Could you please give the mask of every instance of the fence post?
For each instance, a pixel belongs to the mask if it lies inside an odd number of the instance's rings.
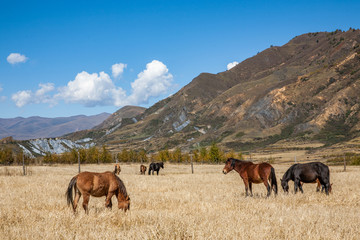
[[[193,160],[192,155],[190,155],[191,161],[191,167],[192,175],[194,173],[193,164]]]
[[[344,154],[344,173],[346,170],[346,154]]]
[[[23,175],[25,176],[26,175],[25,162],[24,153],[22,153],[22,157],[23,167]]]

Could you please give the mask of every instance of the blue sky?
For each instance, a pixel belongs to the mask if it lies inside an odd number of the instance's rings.
[[[360,28],[360,20],[359,15],[360,1],[190,1],[184,0],[178,1],[35,1],[0,1],[0,118],[39,116],[46,117],[63,117],[81,114],[92,115],[104,112],[112,113],[126,105],[135,105],[147,107],[176,92],[202,72],[216,73],[226,71],[229,63],[240,62],[273,45],[281,46],[297,35],[310,32],[331,31],[338,29]]]

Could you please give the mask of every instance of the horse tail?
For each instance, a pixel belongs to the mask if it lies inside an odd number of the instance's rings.
[[[271,166],[271,171],[270,176],[271,186],[273,189],[275,193],[276,195],[278,191],[278,187],[275,173],[275,169],[272,167]]]
[[[324,164],[321,163],[320,176],[320,178],[318,178],[322,186],[322,192],[325,187],[325,191],[327,195],[331,192],[330,174],[330,171],[328,166]]]
[[[67,190],[65,194],[67,198],[67,204],[69,205],[71,204],[74,210],[73,194],[73,189],[75,189],[77,180],[77,176],[73,177],[69,183]]]

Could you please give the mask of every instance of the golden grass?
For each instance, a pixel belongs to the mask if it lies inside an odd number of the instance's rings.
[[[191,174],[190,166],[165,164],[165,169],[161,169],[159,176],[139,175],[139,164],[121,166],[122,170],[120,177],[124,182],[131,197],[131,210],[125,213],[117,209],[117,201],[113,198],[114,207],[111,211],[104,208],[104,198],[90,198],[89,208],[90,214],[86,215],[80,204],[77,215],[72,214],[72,209],[66,205],[65,191],[72,176],[77,175],[77,166],[45,166],[32,167],[32,176],[0,175],[1,198],[0,203],[0,239],[358,239],[360,235],[360,195],[358,185],[360,168],[348,166],[347,172],[342,172],[342,167],[330,167],[333,186],[333,193],[329,196],[315,192],[315,184],[304,185],[304,194],[284,194],[282,189],[277,197],[265,198],[266,190],[263,185],[253,185],[254,197],[244,198],[244,186],[237,172],[232,172],[227,175],[222,174],[223,165],[194,165],[195,174]],[[112,165],[84,165],[81,170],[98,171],[112,170]],[[289,166],[274,164],[278,180]],[[20,167],[7,167],[9,171],[19,172]],[[0,174],[5,169],[1,167]]]

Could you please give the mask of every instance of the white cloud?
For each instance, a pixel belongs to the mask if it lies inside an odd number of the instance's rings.
[[[167,92],[172,85],[173,76],[168,71],[167,67],[161,61],[154,60],[146,65],[146,69],[142,72],[138,74],[138,78],[133,82],[131,83],[132,89],[132,93],[128,99],[129,104],[137,105],[148,102],[149,98],[153,97],[157,97]]]
[[[90,74],[84,71],[76,75],[75,80],[71,81],[64,87],[60,88],[59,93],[55,97],[65,100],[67,102],[84,104],[85,106],[92,107],[98,105],[111,105],[120,106],[123,104],[123,100],[126,98],[126,92],[121,88],[115,86],[109,75],[104,72]]]
[[[52,83],[47,83],[45,84],[39,84],[40,87],[41,88],[36,91],[35,96],[40,97],[41,97],[41,98],[45,96],[45,94],[54,90],[54,84]]]
[[[22,63],[26,62],[28,58],[24,55],[22,55],[18,53],[12,53],[7,57],[7,61],[11,64]]]
[[[105,106],[115,106],[119,107],[127,105],[139,105],[145,103],[152,97],[158,97],[162,94],[166,94],[172,86],[173,75],[169,73],[168,68],[161,61],[154,60],[146,65],[146,69],[139,73],[136,80],[131,83],[131,94],[127,95],[125,91],[120,87],[115,86],[114,82],[108,74],[104,72],[90,74],[84,71],[77,74],[74,80],[68,82],[66,86],[58,88],[58,93],[51,95],[47,94],[55,89],[53,84],[49,83],[39,85],[39,89],[34,93],[29,90],[20,91],[12,95],[12,99],[19,108],[30,103],[49,103],[53,105],[59,100],[63,100],[68,103],[77,103],[82,104],[88,107],[93,107],[98,105]],[[122,69],[126,67],[125,63]]]
[[[45,83],[47,84],[39,84],[39,89],[34,93],[30,90],[19,91],[11,96],[12,99],[18,107],[22,107],[28,104],[33,103],[50,103],[51,105],[55,104],[55,101],[52,96],[46,94],[54,90],[54,84],[50,83]]]
[[[228,64],[227,65],[227,70],[229,70],[234,67],[238,64],[240,63],[236,61],[235,61],[233,62],[232,62]]]
[[[124,70],[127,66],[127,64],[119,63],[112,65],[112,74],[114,78],[116,78],[120,76],[121,78],[122,73],[123,75]]]
[[[32,93],[30,90],[26,90],[22,91],[19,91],[16,93],[12,95],[12,99],[18,107],[23,107],[23,106],[28,104],[31,103]]]

